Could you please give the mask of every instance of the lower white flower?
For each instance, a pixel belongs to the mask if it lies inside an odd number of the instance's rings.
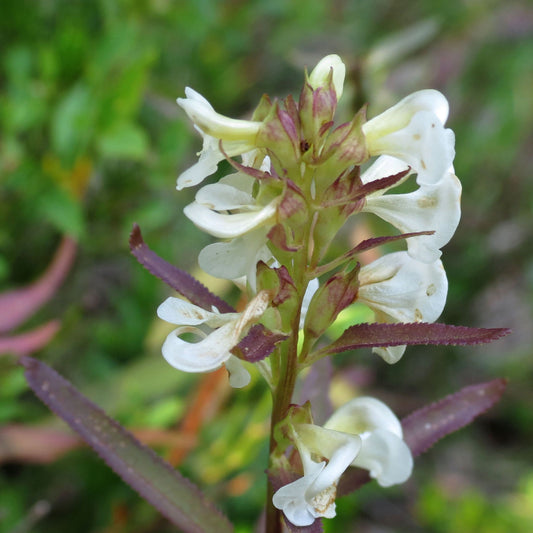
[[[438,259],[441,254],[440,249],[447,244],[455,232],[461,216],[460,200],[461,196],[461,183],[455,175],[448,171],[436,185],[422,185],[415,191],[403,194],[382,194],[386,191],[381,190],[367,196],[362,211],[373,213],[394,226],[403,233],[426,231],[434,231],[433,235],[423,235],[407,239],[408,252],[413,258],[426,263],[431,263]],[[392,175],[407,169],[406,165],[399,160],[388,156],[381,156],[362,176],[363,183],[367,183],[376,179]]]
[[[403,440],[401,424],[394,414],[385,404],[373,398],[363,397],[352,400],[340,408],[333,414],[323,427],[310,424],[298,424],[294,426],[293,438],[301,457],[304,473],[303,477],[280,488],[273,496],[273,503],[275,507],[282,510],[289,521],[298,526],[306,526],[312,524],[317,517],[331,518],[335,516],[335,500],[338,482],[341,476],[349,466],[360,467],[369,470],[370,476],[376,479],[380,485],[386,487],[406,481],[411,474],[413,463],[412,454]]]
[[[177,369],[187,372],[209,372],[215,370],[225,363],[230,375],[230,384],[237,387],[246,385],[249,380],[243,373],[245,369],[241,368],[240,361],[231,354],[230,350],[237,345],[247,332],[251,325],[258,321],[266,309],[271,298],[267,291],[260,291],[249,303],[242,313],[220,313],[215,309],[209,311],[179,298],[169,297],[159,306],[157,313],[160,318],[166,321],[180,326],[168,335],[162,347],[162,353],[167,362]],[[183,340],[180,336],[189,333],[193,334],[203,339],[198,342],[190,342]],[[210,329],[207,333],[201,327]]]
[[[358,295],[358,301],[365,304],[373,310],[377,321],[390,323],[401,322],[434,322],[441,314],[445,304],[447,294],[448,284],[442,262],[438,260],[432,263],[423,263],[415,260],[406,252],[395,252],[384,256],[373,262],[361,268],[359,279],[360,285]],[[405,346],[384,347],[372,350],[389,363],[394,363],[398,361],[405,351]]]

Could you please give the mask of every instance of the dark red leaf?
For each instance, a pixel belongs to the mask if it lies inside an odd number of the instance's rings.
[[[25,369],[25,377],[36,395],[54,412],[69,424],[98,454],[119,476],[164,515],[167,519],[187,533],[223,533],[232,531],[232,527],[226,518],[206,499],[199,489],[146,446],[142,445],[134,436],[79,392],[73,385],[44,363],[23,355],[20,360]]]
[[[0,295],[0,333],[9,331],[21,324],[34,313],[53,296],[66,276],[75,257],[76,245],[75,241],[69,237],[64,237],[56,252],[52,261],[42,276],[33,283],[28,286],[6,292]]]
[[[141,231],[138,225],[134,224],[129,241],[131,252],[136,258],[147,270],[167,284],[194,304],[210,311],[213,305],[222,313],[228,313],[236,311],[229,304],[212,293],[202,284],[191,275],[169,263],[160,257],[147,246],[142,237]]]
[[[236,355],[249,362],[256,362],[262,360],[272,353],[276,344],[287,338],[287,335],[273,333],[260,324],[256,324],[251,328],[249,332],[232,351]]]
[[[377,323],[370,324],[365,323],[351,326],[334,342],[313,355],[313,359],[326,355],[340,353],[349,350],[367,347],[379,347],[386,346],[431,344],[436,345],[466,345],[486,343],[491,342],[510,333],[508,328],[473,328],[461,326],[454,326],[445,324],[411,323],[397,323],[393,324]]]
[[[402,420],[402,424],[404,432],[404,438],[414,456],[420,455],[445,436],[467,425],[475,418],[486,411],[499,401],[506,387],[506,380],[501,378],[488,382],[468,386],[455,393],[444,398],[439,401],[418,410]]]

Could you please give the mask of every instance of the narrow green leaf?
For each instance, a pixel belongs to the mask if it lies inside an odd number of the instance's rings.
[[[143,445],[129,432],[79,392],[73,385],[44,363],[24,355],[20,360],[25,369],[25,376],[28,383],[38,397],[54,412],[69,424],[123,480],[131,486],[169,520],[186,533],[230,533],[233,529],[227,518],[206,499],[199,489],[163,460],[148,447]]]

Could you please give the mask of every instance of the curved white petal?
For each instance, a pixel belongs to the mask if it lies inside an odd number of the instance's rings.
[[[188,205],[184,209],[184,214],[199,228],[215,237],[224,238],[234,238],[244,234],[264,224],[276,215],[277,206],[280,199],[277,198],[264,207],[256,210],[242,213],[228,214],[217,213],[206,206],[194,202]]]
[[[373,397],[357,397],[342,406],[336,410],[324,425],[324,428],[351,433],[355,433],[360,434],[378,429],[378,428],[386,430],[396,435],[401,438],[403,434],[401,423],[393,412],[387,405]]]
[[[288,520],[296,526],[307,526],[312,524],[316,520],[316,515],[313,508],[306,502],[305,495],[309,487],[321,473],[325,466],[326,462],[315,463],[310,461],[305,471],[304,476],[293,482],[283,486],[274,493],[272,501],[275,507],[283,511]]]
[[[163,357],[173,367],[186,372],[210,372],[220,367],[231,355],[230,350],[238,343],[239,339],[235,334],[235,322],[229,322],[214,331],[209,335],[199,342],[194,343],[185,341],[178,336],[187,333],[200,334],[200,330],[186,326],[175,329],[167,337],[162,348]]]
[[[233,210],[245,207],[252,208],[254,203],[253,197],[249,194],[230,185],[221,182],[213,184],[207,185],[203,187],[196,193],[195,200],[196,202],[216,211],[222,211]]]
[[[447,121],[449,110],[449,105],[447,100],[443,94],[438,91],[430,89],[415,92],[405,97],[399,102],[379,115],[370,120],[363,126],[363,130],[368,140],[372,142],[377,138],[391,133],[407,126],[416,113],[422,111],[429,111],[435,114],[439,122],[443,125]]]
[[[324,85],[329,76],[331,70],[333,70],[333,82],[338,102],[342,95],[346,69],[345,65],[339,56],[335,54],[331,54],[321,59],[309,76],[309,84],[315,89]]]
[[[441,314],[445,303],[448,285],[445,272],[440,260],[433,263],[422,263],[411,258],[407,252],[396,252],[382,257],[361,269],[360,276],[359,300],[369,306],[375,313],[378,320],[382,322],[434,322]]]
[[[373,155],[387,154],[403,160],[417,173],[417,183],[431,185],[439,182],[452,166],[455,153],[454,146],[454,135],[451,130],[445,129],[435,113],[428,111],[419,111],[413,117],[407,126],[401,129],[382,136],[377,136],[372,140],[367,139],[369,151]]]
[[[405,194],[392,194],[376,196],[371,195],[367,197],[363,211],[371,212],[390,223],[404,233],[424,231],[434,231],[434,234],[414,237],[407,239],[408,251],[413,258],[426,263],[431,263],[437,260],[441,255],[440,248],[447,244],[455,232],[461,215],[460,201],[461,193],[461,182],[449,172],[439,184],[432,186],[423,186],[413,192]]]
[[[246,386],[250,383],[251,379],[250,373],[246,369],[240,360],[236,356],[231,355],[231,357],[225,361],[225,366],[229,374],[229,382],[231,387],[236,388],[242,388]]]
[[[381,486],[386,487],[404,482],[411,476],[413,465],[413,458],[410,449],[402,439],[393,433],[383,429],[377,428],[368,434],[362,436],[363,440],[362,450],[351,464],[369,470],[370,476],[378,481]]]
[[[210,312],[185,300],[174,297],[169,297],[158,307],[157,312],[158,317],[170,323],[183,326],[192,326],[204,323],[213,328],[218,327],[230,321],[238,319],[239,313],[229,313],[221,314],[217,312]]]
[[[187,98],[178,98],[177,102],[184,110],[192,121],[207,134],[220,139],[228,140],[253,142],[259,130],[261,122],[234,119],[222,115],[216,112],[208,101],[198,93],[194,91],[193,97],[189,97],[192,91],[188,90]],[[250,149],[254,148],[252,143]]]
[[[218,146],[218,140],[210,136],[204,134],[200,131],[203,136],[203,146],[202,150],[199,154],[199,160],[193,165],[182,173],[180,175],[177,180],[177,189],[181,190],[184,188],[194,186],[202,182],[208,176],[216,172],[219,162],[223,160],[224,156]]]

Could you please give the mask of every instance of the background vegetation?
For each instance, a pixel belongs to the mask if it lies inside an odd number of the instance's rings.
[[[174,103],[187,84],[204,94],[222,114],[246,116],[263,92],[282,97],[301,86],[303,67],[334,51],[349,64],[346,115],[367,101],[371,117],[414,90],[431,87],[444,91],[451,103],[450,127],[457,133],[455,169],[463,184],[463,217],[457,233],[442,255],[451,285],[443,321],[470,326],[512,327],[513,335],[492,345],[475,348],[411,348],[399,364],[389,367],[368,352],[336,359],[332,398],[336,403],[360,393],[372,394],[388,402],[400,416],[468,384],[503,376],[510,380],[502,403],[467,429],[449,438],[418,460],[412,480],[398,489],[383,491],[372,484],[338,502],[338,518],[327,525],[328,531],[525,533],[533,530],[533,394],[532,381],[533,209],[532,151],[533,135],[533,10],[527,1],[470,0],[400,1],[206,0],[3,0],[0,21],[0,288],[6,290],[29,283],[44,271],[64,233],[79,241],[75,264],[56,295],[18,333],[58,317],[62,328],[39,355],[125,425],[133,429],[217,500],[242,532],[251,531],[264,501],[269,397],[258,377],[244,392],[229,392],[223,374],[196,376],[172,371],[159,354],[167,326],[156,319],[155,308],[169,293],[167,287],[144,271],[129,254],[127,241],[133,222],[139,223],[149,244],[164,258],[195,272],[197,251],[209,241],[181,213],[195,191],[175,192],[175,176],[192,162],[201,142]],[[84,447],[60,451],[66,430],[28,390],[12,356],[0,358],[0,532],[162,533],[174,530]],[[206,279],[214,291],[235,301],[231,286]],[[346,240],[369,231],[374,219],[347,230]],[[7,430],[38,428],[18,441]],[[44,449],[50,457],[37,459]]]

